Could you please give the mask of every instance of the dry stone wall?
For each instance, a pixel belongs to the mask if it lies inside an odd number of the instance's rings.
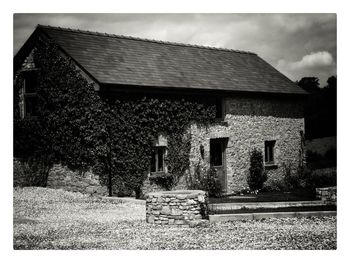
[[[199,190],[179,190],[175,191],[152,192],[146,195],[146,221],[149,223],[166,225],[191,226],[206,219],[208,215],[208,201],[206,192]]]
[[[108,190],[107,186],[101,185],[98,175],[96,175],[90,172],[86,172],[82,173],[75,171],[73,171],[64,166],[60,165],[54,165],[50,171],[48,176],[47,185],[48,188],[63,189],[69,191],[80,192],[89,194],[106,195],[108,194]]]
[[[324,201],[328,204],[336,204],[337,200],[337,188],[336,186],[334,187],[316,188],[316,197],[319,198]]]

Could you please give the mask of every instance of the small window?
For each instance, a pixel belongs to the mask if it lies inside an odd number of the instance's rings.
[[[218,98],[215,100],[216,114],[215,118],[218,119],[222,119],[224,115],[223,112],[223,100],[220,98]]]
[[[165,172],[165,161],[164,163],[166,148],[164,147],[155,147],[152,152],[151,157],[151,172]]]
[[[268,164],[273,164],[275,160],[274,159],[274,152],[275,142],[277,141],[265,141],[265,163]]]
[[[223,164],[223,150],[222,148],[223,146],[220,140],[211,140],[210,143],[210,162],[211,166],[222,166]]]
[[[38,111],[37,113],[38,105],[38,99],[36,95],[32,96],[25,95],[25,115],[28,116],[38,116]]]
[[[35,71],[29,71],[24,74],[24,116],[37,116],[38,114],[38,100],[36,91],[37,85],[37,72]]]
[[[34,71],[30,71],[25,74],[24,83],[24,87],[26,95],[27,94],[31,94],[36,93],[37,81],[37,73]]]

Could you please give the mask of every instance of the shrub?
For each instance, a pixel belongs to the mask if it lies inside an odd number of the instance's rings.
[[[320,170],[316,170],[312,171],[306,179],[307,181],[307,186],[311,189],[313,189],[321,187],[325,187],[336,186],[337,177],[336,174],[336,170],[334,169],[318,169]]]
[[[260,190],[263,188],[263,184],[267,179],[267,175],[264,169],[263,158],[262,152],[256,149],[254,149],[251,154],[250,158],[250,162],[249,175],[247,178],[247,182],[251,190],[255,191]]]
[[[262,190],[265,192],[279,192],[288,190],[286,186],[286,184],[284,178],[280,177],[270,177],[272,178],[268,178],[264,185]]]
[[[206,172],[204,175],[203,182],[204,187],[208,193],[209,196],[214,197],[219,197],[221,196],[222,188],[221,183],[217,177],[217,173],[215,169],[212,167],[210,167]]]
[[[198,163],[195,168],[195,170],[193,176],[190,175],[186,177],[186,182],[189,189],[202,190],[207,191],[209,196],[210,197],[220,197],[222,194],[222,187],[221,183],[217,177],[217,173],[215,169],[213,167],[207,168],[202,168]]]
[[[163,172],[160,172],[156,173],[152,173],[152,175],[149,179],[165,189],[169,191],[170,190],[171,190],[175,183],[174,177],[171,174]]]
[[[337,153],[335,148],[331,148],[327,150],[324,155],[308,150],[306,154],[306,159],[308,166],[309,167],[313,169],[319,169],[332,167],[336,167],[336,165]]]
[[[47,178],[50,167],[46,166],[44,163],[39,160],[28,160],[26,161],[14,160],[13,169],[13,176],[14,180],[13,182],[13,186],[22,186],[20,187],[27,186],[46,186],[47,182]]]

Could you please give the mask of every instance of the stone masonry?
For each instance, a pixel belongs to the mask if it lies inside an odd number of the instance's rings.
[[[191,226],[197,224],[207,218],[208,214],[208,204],[206,192],[199,190],[179,190],[175,191],[152,192],[146,195],[146,221],[149,223],[166,225]]]
[[[283,165],[291,165],[292,170],[295,172],[302,157],[302,135],[304,132],[304,121],[302,109],[302,103],[296,100],[279,98],[249,97],[243,97],[229,97],[225,99],[224,106],[226,114],[224,120],[216,123],[207,127],[203,127],[193,123],[190,128],[192,137],[190,158],[192,173],[196,164],[209,165],[210,159],[210,139],[217,138],[227,138],[226,159],[227,193],[233,193],[244,189],[248,187],[246,178],[249,172],[250,162],[250,152],[255,148],[260,149],[264,155],[264,142],[270,140],[275,140],[274,165],[266,168],[268,175],[268,180],[278,177],[282,177],[284,173]],[[203,159],[200,151],[200,147],[204,148],[204,154]]]
[[[328,204],[335,204],[336,206],[337,200],[337,188],[335,185],[334,187],[316,188],[316,197],[319,198]]]

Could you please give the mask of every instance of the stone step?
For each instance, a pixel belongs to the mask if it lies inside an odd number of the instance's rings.
[[[220,203],[210,204],[209,203],[208,208],[210,212],[221,211],[226,211],[236,210],[244,208],[252,209],[263,208],[274,208],[295,207],[320,206],[325,205],[327,204],[324,201],[320,200],[314,200],[312,201],[298,201],[276,202],[253,202],[231,203]]]
[[[232,221],[243,220],[256,220],[266,218],[277,218],[298,217],[306,217],[317,216],[315,217],[324,216],[336,216],[338,212],[334,211],[305,211],[301,212],[284,212],[262,213],[253,213],[231,214],[221,214],[209,215],[209,223],[218,222]]]

